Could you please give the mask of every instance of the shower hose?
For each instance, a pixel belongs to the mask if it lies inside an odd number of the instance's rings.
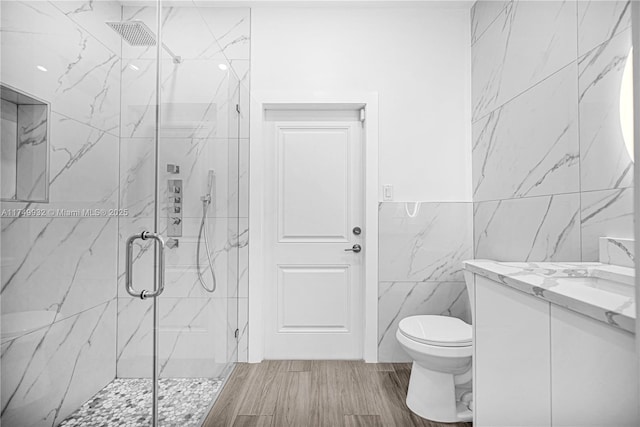
[[[208,207],[211,202],[209,197],[208,201],[207,199],[203,200],[203,213],[198,236],[197,243],[196,263],[197,265],[197,277],[202,287],[208,292],[212,293],[216,290],[217,284],[214,268],[213,261],[211,257],[211,253],[209,247],[207,228],[205,227]],[[212,280],[212,288],[208,287],[202,275],[200,263],[200,255],[201,241],[204,240],[207,257]]]

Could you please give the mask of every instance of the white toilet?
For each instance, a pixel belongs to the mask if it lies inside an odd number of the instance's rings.
[[[460,422],[472,420],[471,384],[472,374],[471,368],[472,360],[472,326],[457,318],[435,315],[419,315],[405,318],[400,321],[396,336],[400,344],[413,360],[412,368],[406,402],[408,407],[416,414],[429,420],[441,422]],[[465,272],[465,278],[470,301],[473,301],[472,274]]]

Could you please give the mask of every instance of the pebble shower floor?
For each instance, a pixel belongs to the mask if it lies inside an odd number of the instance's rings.
[[[151,379],[115,379],[61,423],[60,427],[83,426],[108,427],[124,426],[128,427],[149,426],[151,422]],[[159,425],[172,427],[176,426],[185,427],[198,426],[200,422],[209,408],[213,398],[220,388],[222,382],[216,379],[200,378],[159,379]]]

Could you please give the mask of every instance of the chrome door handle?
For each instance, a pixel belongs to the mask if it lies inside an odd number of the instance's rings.
[[[361,245],[357,244],[354,244],[352,248],[346,249],[343,251],[353,251],[355,253],[359,253],[362,249]]]
[[[159,296],[164,291],[164,258],[165,240],[157,233],[144,231],[139,234],[134,234],[127,239],[126,248],[125,286],[127,291],[131,296],[138,297],[142,299]],[[157,288],[153,291],[144,290],[140,291],[136,291],[133,287],[132,279],[133,273],[133,242],[138,239],[145,240],[152,239],[157,241],[159,245],[159,249],[157,271],[157,278],[158,284]]]

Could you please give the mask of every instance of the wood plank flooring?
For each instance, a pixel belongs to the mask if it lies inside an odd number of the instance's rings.
[[[369,364],[359,361],[266,361],[259,364],[238,364],[202,427],[393,427],[470,427],[472,423],[439,423],[426,420],[415,415],[406,406],[405,402],[411,364]]]

